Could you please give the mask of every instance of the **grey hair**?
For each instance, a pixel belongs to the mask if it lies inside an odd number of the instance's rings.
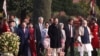
[[[63,26],[65,25],[63,23],[59,23],[60,29],[62,25]]]
[[[38,17],[38,20],[43,19],[43,20],[45,19],[41,16],[42,17]]]

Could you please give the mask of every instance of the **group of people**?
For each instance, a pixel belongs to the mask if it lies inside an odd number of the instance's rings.
[[[43,52],[44,48],[41,43],[43,43],[44,45],[45,38],[48,38],[49,36],[50,42],[49,40],[50,44],[50,48],[52,48],[52,55],[54,56],[58,56],[60,52],[65,52],[65,56],[69,55],[68,54],[69,46],[70,48],[70,56],[75,56],[74,51],[74,44],[77,40],[78,44],[79,42],[78,46],[78,50],[80,54],[80,56],[84,56],[84,52],[87,52],[88,54],[88,56],[98,56],[98,50],[97,50],[99,47],[99,27],[97,23],[97,18],[93,17],[92,18],[91,16],[90,21],[88,21],[82,18],[80,21],[79,19],[80,23],[78,26],[79,27],[75,27],[74,23],[74,19],[73,18],[67,19],[69,20],[65,23],[61,23],[58,18],[51,19],[51,23],[49,23],[49,27],[46,28],[48,29],[45,33],[47,34],[43,36],[42,36],[41,35],[42,33],[43,35],[40,24],[39,22],[38,25],[40,27],[40,36],[39,34],[38,32],[39,29],[38,27],[34,28],[37,30],[34,30],[38,33],[36,33],[36,37],[37,39],[37,35],[40,40],[41,38],[39,38],[41,36],[44,40],[41,40],[43,41],[39,43],[40,47],[39,49],[42,49]],[[40,56],[42,55],[38,54],[36,55]],[[42,21],[42,26],[43,24],[43,19]],[[38,47],[37,48],[38,50]]]
[[[2,34],[4,32],[9,32],[16,33],[20,38],[19,37],[20,41],[18,56],[36,56],[37,55],[36,52],[36,46],[34,40],[34,31],[35,33],[33,26],[34,25],[30,22],[28,21],[30,20],[29,17],[27,17],[22,21],[18,18],[13,15],[11,15],[9,19],[7,18],[2,19],[0,23],[1,27],[0,25],[0,34]]]
[[[77,26],[79,27],[75,27],[74,24],[74,20],[73,18],[67,19],[69,20],[65,23],[59,21],[59,18],[55,17],[56,18],[51,18],[47,23],[46,21],[44,25],[44,19],[43,17],[39,17],[38,19],[38,23],[37,24],[33,26],[33,24],[29,22],[29,19],[27,18],[22,21],[22,22],[17,18],[13,16],[10,17],[12,18],[8,21],[7,19],[4,19],[2,24],[1,25],[0,30],[1,28],[2,32],[12,32],[17,34],[20,38],[20,42],[18,56],[43,56],[44,51],[48,48],[52,48],[52,56],[59,56],[60,51],[61,52],[65,52],[65,56],[67,56],[69,51],[69,47],[70,49],[70,56],[75,56],[74,51],[74,43],[77,42],[78,42],[78,50],[80,54],[80,56],[84,56],[84,54],[85,50],[88,54],[88,56],[98,56],[97,51],[97,50],[99,47],[99,39],[98,35],[99,27],[97,23],[96,23],[97,21],[95,17],[92,17],[91,20],[90,25],[87,20],[83,19],[78,21],[82,22]]]

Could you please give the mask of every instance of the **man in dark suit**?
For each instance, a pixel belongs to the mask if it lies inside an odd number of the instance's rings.
[[[19,27],[17,33],[20,38],[20,43],[18,56],[28,56],[28,52],[29,42],[28,43],[29,39],[29,29],[28,31],[27,26],[25,22],[22,22],[21,27]]]
[[[54,23],[50,25],[48,30],[48,34],[50,38],[50,46],[52,49],[52,55],[54,56],[58,56],[59,52],[60,54],[59,48],[61,48],[61,42],[62,34],[60,29],[59,24],[58,18],[55,18],[54,21]]]
[[[35,34],[36,44],[37,52],[37,56],[42,56],[42,54],[40,52],[42,51],[43,53],[44,49],[44,48],[42,44],[42,38],[41,33],[44,27],[43,23],[43,19],[44,21],[43,17],[39,17],[38,20],[38,24],[35,25]]]
[[[67,56],[69,46],[70,48],[70,56],[74,56],[74,32],[73,23],[73,19],[69,19],[68,22],[67,26],[65,23],[65,28],[64,28],[66,35],[65,48],[65,56]]]

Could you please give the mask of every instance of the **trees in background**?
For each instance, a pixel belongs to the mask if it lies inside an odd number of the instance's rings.
[[[100,10],[100,0],[96,0],[96,3]]]
[[[34,4],[33,8],[34,6],[33,15],[33,21],[36,23],[38,21],[38,17],[43,16],[45,20],[46,21],[51,18],[51,6],[52,0],[34,0]]]
[[[79,15],[86,17],[90,14],[90,10],[92,9],[90,8],[90,1],[88,1],[87,2],[83,0],[81,0],[79,3],[73,3],[72,1],[74,0],[53,0],[53,2],[52,2],[52,10],[54,13],[56,11],[64,10],[66,12],[66,14],[70,16],[71,15],[71,16],[74,15],[76,16]],[[100,4],[100,0],[98,0],[96,1],[97,3],[96,3],[97,5],[95,5],[95,12],[96,12],[97,16],[100,16],[100,9],[98,7],[100,7],[99,3]],[[98,6],[97,6],[98,5]]]
[[[26,15],[31,14],[31,16],[33,11],[33,14],[34,18],[33,19],[35,23],[37,21],[37,17],[42,16],[45,18],[45,21],[51,17],[51,6],[52,0],[7,0],[7,7],[8,11],[12,12],[12,13],[17,15],[18,16],[22,18],[20,19],[24,19]]]
[[[3,4],[3,0],[0,0],[0,12],[4,11],[3,10],[2,8]]]
[[[83,1],[83,0],[78,3],[73,3],[72,1],[74,0],[53,0],[52,5],[52,10],[53,12],[56,11],[64,10],[67,14],[68,15],[80,15],[85,16],[89,14],[89,7],[90,9],[89,5],[90,7],[89,3],[85,3],[85,1]]]
[[[46,21],[51,17],[51,13],[53,13],[57,11],[62,11],[62,10],[66,12],[66,14],[70,16],[71,15],[81,15],[87,17],[89,15],[90,11],[90,2],[86,3],[85,4],[85,0],[84,2],[83,0],[78,3],[73,3],[72,1],[74,0],[7,0],[7,10],[11,12],[15,12],[13,13],[22,18],[23,18],[28,14],[32,13],[30,14],[33,15],[33,21],[37,22],[35,21],[37,21],[37,17],[42,16],[45,18],[45,22]],[[98,9],[98,6],[100,8],[100,1],[98,0],[96,0],[97,7],[96,5],[95,10],[97,14],[97,16],[100,16],[100,9]],[[0,1],[0,7],[1,5],[2,7],[1,3]],[[1,7],[0,10],[2,10]],[[4,0],[0,0],[1,1],[2,1]]]
[[[15,14],[21,18],[21,19],[25,19],[23,18],[29,13],[33,11],[33,4],[34,0],[7,0],[7,10],[11,12],[11,14]]]

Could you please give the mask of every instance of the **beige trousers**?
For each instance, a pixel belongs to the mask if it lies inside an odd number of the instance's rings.
[[[52,56],[58,56],[59,52],[60,54],[61,48],[53,48],[52,51]]]

